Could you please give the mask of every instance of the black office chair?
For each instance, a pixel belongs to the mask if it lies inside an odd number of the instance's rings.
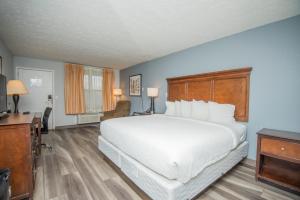
[[[51,113],[52,109],[51,107],[46,107],[46,109],[45,109],[42,121],[43,128],[42,126],[41,133],[44,134],[48,134],[48,123],[49,117]]]
[[[46,107],[46,109],[45,109],[43,117],[42,122],[41,134],[48,134],[48,123],[49,117],[51,113],[52,109],[51,107]],[[48,144],[44,143],[42,143],[41,146],[47,148],[51,151],[52,151],[52,146]]]
[[[10,198],[9,193],[10,195],[9,188],[9,184],[10,170],[8,169],[0,169],[0,199],[3,200],[9,200]]]

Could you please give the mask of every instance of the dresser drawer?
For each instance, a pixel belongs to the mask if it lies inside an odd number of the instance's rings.
[[[300,143],[298,143],[286,141],[275,139],[263,137],[261,139],[261,152],[264,153],[272,154],[278,156],[284,157],[295,160],[299,160],[300,162]]]

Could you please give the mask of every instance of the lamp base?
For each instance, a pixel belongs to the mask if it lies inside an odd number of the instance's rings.
[[[150,111],[152,115],[153,114],[155,113],[154,101],[154,97],[151,97]]]
[[[13,97],[14,107],[15,105],[14,109],[14,113],[19,113],[18,109],[19,95],[15,94],[11,97]]]

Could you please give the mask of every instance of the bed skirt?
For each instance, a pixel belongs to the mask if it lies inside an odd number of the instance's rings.
[[[100,135],[98,141],[98,149],[107,157],[136,185],[150,197],[155,200],[184,200],[193,198],[223,175],[247,156],[248,150],[248,142],[246,141],[241,144],[224,158],[212,165],[206,168],[198,175],[184,184],[176,180],[170,180],[156,173],[130,157],[114,146]]]

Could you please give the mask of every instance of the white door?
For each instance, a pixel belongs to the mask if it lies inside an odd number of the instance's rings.
[[[20,97],[19,105],[19,109],[20,113],[26,111],[30,111],[31,113],[35,112],[39,112],[44,113],[46,107],[53,107],[53,95],[54,97],[53,90],[53,75],[54,77],[53,71],[42,70],[40,69],[35,69],[17,68],[17,78],[22,81],[26,86],[28,90],[28,94],[24,95]],[[54,117],[53,110],[52,111],[49,118],[48,124],[49,129],[53,129],[54,125]]]

